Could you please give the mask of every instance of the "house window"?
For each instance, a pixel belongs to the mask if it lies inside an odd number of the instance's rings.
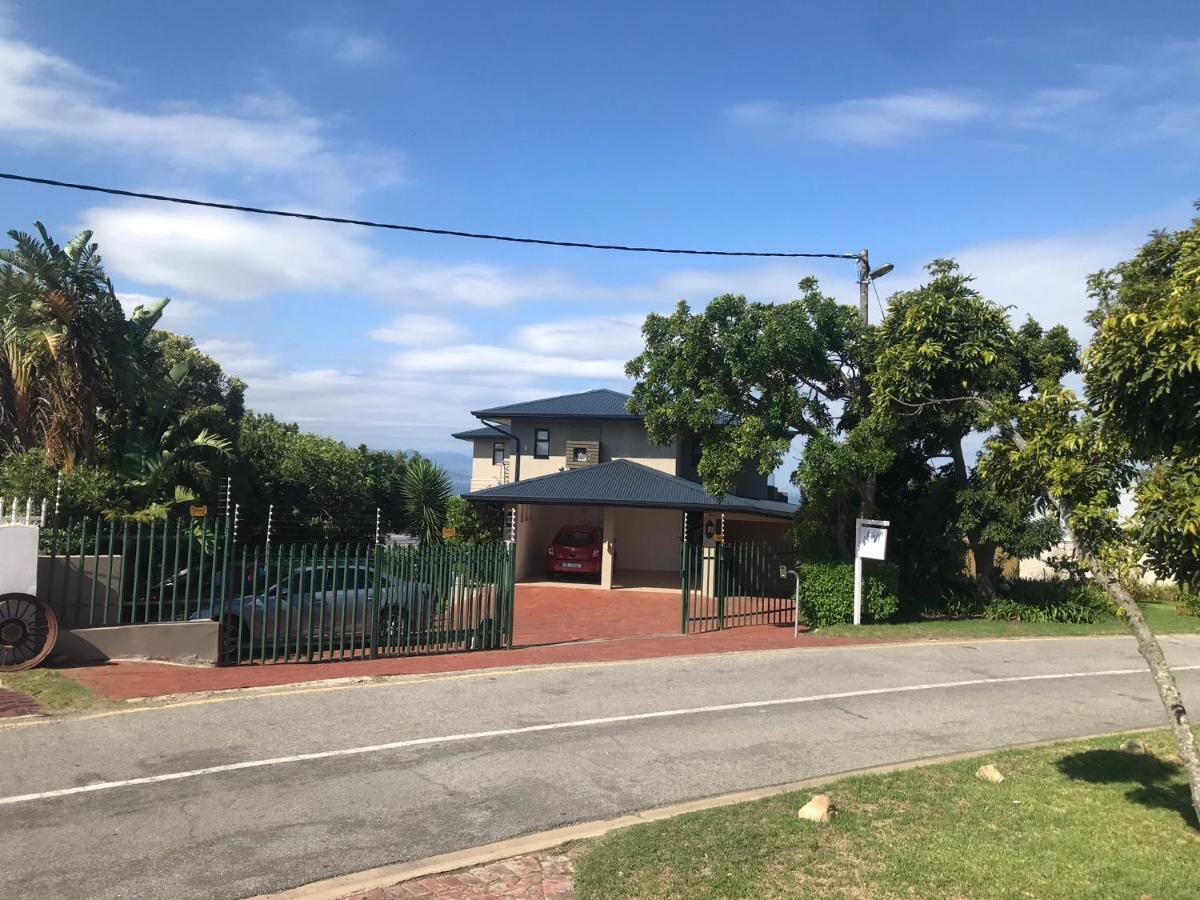
[[[580,447],[578,446],[573,448],[573,462],[582,463],[588,462],[588,449],[585,447]]]
[[[549,459],[549,429],[539,428],[535,430],[534,453],[534,457],[540,459]]]
[[[505,443],[500,441],[493,443],[493,465],[503,465],[505,460]]]

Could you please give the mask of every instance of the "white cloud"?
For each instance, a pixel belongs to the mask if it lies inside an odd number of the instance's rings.
[[[491,345],[462,345],[450,347],[421,350],[396,355],[391,362],[397,372],[474,376],[503,381],[509,376],[531,376],[545,379],[549,384],[583,380],[588,381],[616,382],[623,380],[624,358],[585,359],[568,353],[538,354],[510,347]]]
[[[328,199],[352,197],[365,189],[402,183],[404,177],[399,154],[340,147],[329,136],[326,121],[303,113],[291,99],[279,93],[253,94],[233,99],[225,109],[208,109],[180,103],[156,110],[140,110],[122,106],[110,99],[110,88],[103,78],[67,60],[9,36],[0,26],[0,142],[36,146],[66,144],[91,153],[106,151],[124,161],[151,161],[190,171],[287,178],[308,194]]]
[[[585,360],[628,360],[642,350],[641,327],[645,317],[643,313],[571,318],[523,326],[517,330],[513,340],[517,347],[532,354],[569,357]]]
[[[523,270],[482,262],[452,262],[388,257],[369,244],[361,232],[342,226],[241,214],[227,211],[140,204],[125,204],[87,209],[79,226],[95,229],[110,269],[125,279],[193,296],[223,300],[248,300],[283,291],[354,294],[413,308],[428,308],[430,304],[450,304],[499,309],[519,302],[606,294],[607,290],[583,284],[561,271],[545,269]]]
[[[909,90],[876,97],[860,97],[827,104],[786,103],[776,99],[748,100],[725,108],[725,118],[736,126],[780,140],[812,139],[835,144],[854,144],[878,148],[900,147],[967,125],[1004,129],[1039,129],[1110,145],[1143,140],[1195,144],[1200,133],[1200,39],[1171,39],[1153,45],[1128,42],[1119,59],[1074,65],[1075,77],[1065,83],[1025,92],[1013,92],[1001,84],[969,94],[959,90]]]
[[[1081,343],[1090,338],[1090,330],[1082,318],[1092,305],[1086,294],[1086,276],[1131,256],[1144,241],[1153,221],[1148,218],[1097,231],[1041,236],[1022,237],[970,245],[938,254],[954,258],[964,272],[975,276],[975,286],[988,299],[1014,308],[1011,315],[1016,326],[1030,314],[1045,327],[1063,323]],[[917,266],[905,266],[877,283],[885,298],[893,292],[917,286],[925,280],[925,273]],[[872,319],[878,322],[878,313],[872,298]],[[1154,217],[1153,222],[1170,220],[1174,216]]]
[[[370,330],[367,335],[375,340],[402,345],[432,345],[449,343],[463,335],[467,330],[452,319],[442,316],[419,314],[402,314],[391,319],[386,325]]]
[[[92,208],[82,213],[82,226],[95,230],[108,268],[117,275],[146,285],[217,300],[246,300],[281,291],[349,290],[376,261],[375,252],[355,239],[346,228],[202,209],[177,209],[145,204]]]
[[[897,147],[983,117],[988,110],[982,103],[961,93],[937,90],[920,90],[877,97],[851,99],[826,105],[792,106],[773,100],[756,100],[737,104],[726,110],[727,115],[734,123],[793,137],[805,137],[835,144],[854,144],[879,148]]]
[[[387,44],[378,38],[355,31],[328,26],[314,26],[293,31],[288,37],[298,46],[327,55],[338,63],[351,68],[362,68],[380,65],[391,60],[392,54]]]
[[[1042,90],[1034,92],[1028,99],[1012,110],[1010,114],[1012,123],[1019,127],[1056,127],[1061,124],[1063,116],[1076,110],[1098,101],[1103,97],[1102,92],[1091,88],[1078,87]]]
[[[256,341],[214,338],[197,341],[197,348],[216,359],[227,373],[251,380],[258,376],[269,375],[277,371],[278,359],[277,355],[264,351]]]

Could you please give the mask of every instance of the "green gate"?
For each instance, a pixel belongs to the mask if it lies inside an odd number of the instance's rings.
[[[791,625],[794,621],[795,604],[792,578],[780,574],[780,567],[794,568],[796,551],[759,543],[732,544],[722,542],[706,547],[684,541],[681,551],[681,632],[685,634],[707,632],[748,625],[767,624]]]
[[[222,663],[312,662],[506,648],[511,646],[514,609],[514,551],[511,543],[390,547],[374,544],[248,544],[235,541],[229,519],[152,521],[147,523],[110,522],[97,518],[41,531],[44,577],[39,577],[39,591],[66,628],[211,620],[220,622]]]

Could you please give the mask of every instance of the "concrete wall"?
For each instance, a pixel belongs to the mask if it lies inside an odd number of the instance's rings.
[[[600,507],[546,505],[542,506],[522,505],[518,507],[518,530],[516,556],[516,577],[520,580],[539,580],[544,577],[545,571],[544,559],[547,548],[559,529],[565,525],[586,525],[603,528],[603,511]]]
[[[682,514],[674,510],[616,508],[615,512],[615,564],[618,570],[661,571],[677,571],[679,567],[680,541]]]
[[[89,662],[113,659],[149,659],[201,665],[214,665],[218,662],[219,640],[219,623],[212,621],[198,621],[114,626],[60,631],[52,656],[55,662]]]
[[[79,557],[41,557],[37,559],[38,577],[37,596],[51,607],[59,618],[60,627],[69,628],[79,625],[105,621],[105,607],[107,603],[108,621],[114,621],[119,612],[119,590],[123,557],[103,555],[99,557],[84,556],[82,563]]]

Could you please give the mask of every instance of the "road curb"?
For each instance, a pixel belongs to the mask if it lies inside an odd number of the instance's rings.
[[[349,895],[412,880],[487,864],[508,858],[545,851],[575,841],[598,838],[612,831],[635,825],[656,822],[684,814],[764,799],[785,793],[820,787],[849,777],[888,773],[975,758],[1006,751],[1051,746],[1064,743],[1109,738],[1117,735],[1150,733],[1164,729],[1155,728],[1129,729],[1042,741],[1026,742],[981,750],[967,751],[850,770],[759,788],[750,789],[657,807],[613,818],[573,824],[409,862],[378,867],[315,882],[278,892],[255,895],[245,900],[341,900]]]

